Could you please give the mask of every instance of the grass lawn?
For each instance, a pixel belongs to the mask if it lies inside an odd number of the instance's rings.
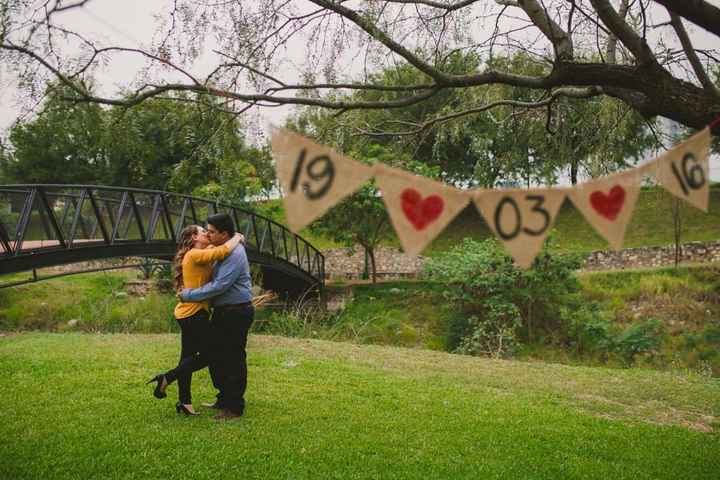
[[[71,478],[473,478],[717,479],[720,471],[720,384],[716,380],[638,369],[622,370],[481,359],[428,351],[254,335],[249,342],[250,385],[245,418],[217,424],[206,410],[200,418],[185,418],[174,414],[172,398],[156,401],[143,381],[175,361],[178,347],[175,335],[77,334],[24,333],[0,336],[0,389],[3,393],[3,412],[0,427],[0,479]],[[206,372],[195,377],[195,403],[213,397]]]

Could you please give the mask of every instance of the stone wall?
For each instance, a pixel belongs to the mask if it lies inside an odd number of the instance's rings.
[[[650,267],[674,266],[675,252],[674,244],[660,247],[644,247],[624,249],[618,252],[607,250],[593,252],[586,258],[582,269],[587,271]],[[392,279],[414,277],[421,271],[425,257],[405,255],[397,249],[381,247],[376,254],[377,273],[379,279]],[[326,273],[330,279],[361,279],[364,265],[364,254],[362,248],[357,248],[353,254],[349,248],[325,249]],[[711,242],[690,242],[682,245],[682,262],[701,263],[720,262],[720,240]]]
[[[648,267],[674,266],[675,256],[675,245],[669,245],[658,247],[642,247],[625,249],[617,252],[613,251],[597,251],[590,254],[585,260],[583,270],[601,270]],[[711,242],[689,242],[682,245],[681,262],[703,263],[720,262],[720,240]]]
[[[407,255],[395,248],[379,247],[376,252],[376,264],[378,279],[392,279],[414,277],[421,270],[424,259],[420,256]],[[364,250],[359,246],[353,253],[351,249],[347,248],[327,249],[322,252],[325,256],[326,275],[333,279],[356,279],[361,278],[364,267]]]

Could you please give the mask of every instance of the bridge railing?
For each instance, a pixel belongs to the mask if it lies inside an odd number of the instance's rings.
[[[34,254],[49,250],[67,250],[93,244],[115,245],[142,242],[176,242],[183,228],[191,224],[203,225],[209,215],[221,212],[228,213],[234,220],[238,231],[244,234],[248,248],[294,265],[322,283],[325,276],[324,256],[304,239],[271,219],[239,207],[181,194],[143,189],[86,185],[32,185],[0,185],[0,264],[3,256],[17,256]]]

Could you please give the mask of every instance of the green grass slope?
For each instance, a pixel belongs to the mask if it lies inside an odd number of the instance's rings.
[[[143,381],[176,361],[177,337],[173,335],[107,335],[30,333],[0,337],[0,389],[3,393],[3,418],[0,424],[0,479],[123,478],[342,478],[665,479],[716,479],[720,468],[720,438],[716,432],[720,410],[720,384],[709,379],[638,370],[614,370],[481,359],[433,352],[254,335],[249,342],[250,383],[247,413],[242,419],[218,424],[206,410],[200,418],[180,418],[172,409],[175,386],[171,387],[169,400],[156,401]],[[207,374],[203,371],[194,381],[195,402],[212,397]]]

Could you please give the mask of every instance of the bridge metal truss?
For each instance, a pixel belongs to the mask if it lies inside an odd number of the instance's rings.
[[[45,267],[117,257],[149,257],[168,260],[174,256],[178,236],[184,227],[190,224],[203,225],[209,215],[220,212],[228,213],[234,220],[237,228],[246,237],[246,248],[250,262],[262,265],[264,287],[289,294],[324,284],[325,272],[324,256],[307,241],[271,219],[238,207],[185,195],[153,190],[119,187],[84,185],[0,185],[0,275]]]

